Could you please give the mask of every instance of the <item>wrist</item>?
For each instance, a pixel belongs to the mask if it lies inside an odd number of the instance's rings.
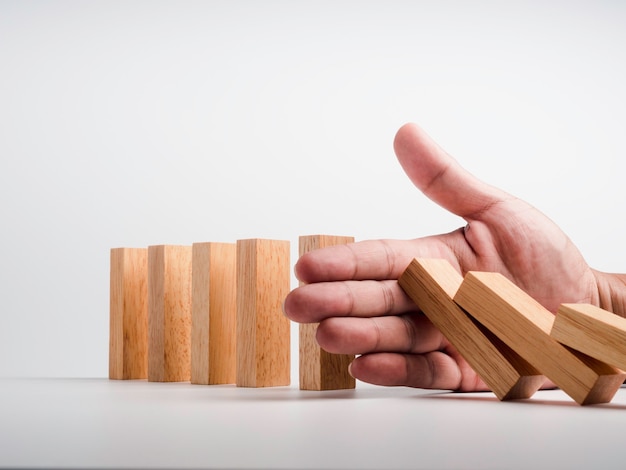
[[[623,317],[626,317],[626,274],[608,273],[593,270],[598,289],[599,307]]]

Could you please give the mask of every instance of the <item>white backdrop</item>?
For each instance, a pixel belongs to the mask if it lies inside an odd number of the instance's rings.
[[[108,356],[108,285],[110,248],[259,237],[292,240],[294,262],[298,235],[316,233],[352,235],[358,238],[408,238],[453,230],[463,222],[435,206],[412,187],[393,156],[392,142],[396,129],[407,121],[417,122],[474,174],[534,203],[564,228],[596,269],[626,271],[624,200],[626,104],[626,2],[470,2],[460,1],[273,1],[137,2],[0,1],[0,376],[106,376]]]

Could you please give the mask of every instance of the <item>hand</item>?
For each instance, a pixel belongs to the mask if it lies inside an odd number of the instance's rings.
[[[450,233],[407,241],[393,240],[366,241],[317,250],[303,255],[295,265],[296,277],[307,284],[292,291],[285,300],[285,314],[296,322],[320,322],[316,341],[328,352],[359,355],[351,365],[350,372],[356,379],[376,384],[466,391],[485,390],[486,386],[458,353],[400,289],[396,281],[414,257],[447,259],[462,275],[471,270],[500,272],[553,312],[564,302],[584,302],[599,305],[597,276],[570,240],[550,219],[530,205],[475,178],[439,147],[417,125],[409,124],[399,129],[394,142],[395,152],[406,174],[423,193],[445,209],[465,219],[467,225]]]

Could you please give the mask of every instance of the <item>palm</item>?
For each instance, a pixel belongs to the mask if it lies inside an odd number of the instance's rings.
[[[450,246],[449,259],[457,263],[462,274],[472,270],[500,272],[506,276],[551,311],[555,312],[562,302],[583,302],[594,303],[597,299],[597,290],[593,273],[578,250],[564,233],[547,217],[519,199],[507,199],[492,207],[476,219],[467,218],[468,224],[465,229],[456,231],[442,238]]]

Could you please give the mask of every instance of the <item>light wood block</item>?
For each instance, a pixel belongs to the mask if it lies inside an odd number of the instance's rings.
[[[552,337],[566,346],[626,371],[626,319],[615,314],[590,304],[562,304],[557,312],[551,332]]]
[[[323,350],[318,344],[315,338],[318,323],[299,325],[299,385],[301,390],[331,390],[355,388],[355,380],[348,372],[348,366],[354,359],[355,355],[333,354]],[[310,251],[330,246],[354,242],[354,237],[322,235],[299,236],[299,256]]]
[[[399,279],[400,286],[465,359],[468,363],[500,400],[521,399],[528,398],[534,394],[545,381],[545,377],[520,356],[474,321],[452,300],[464,278],[444,259],[414,259]]]
[[[555,316],[500,273],[469,272],[454,297],[455,301],[462,307],[551,380],[580,405],[609,402],[623,382],[626,376],[623,372],[603,362],[567,348],[550,336]]]
[[[192,315],[191,338],[191,383],[208,385],[219,384],[236,384],[236,243],[207,243],[192,244]]]
[[[158,382],[190,381],[191,302],[192,246],[156,245],[148,248],[148,380]]]
[[[282,386],[290,384],[290,322],[282,312],[282,304],[290,289],[290,246],[289,241],[257,239],[237,240],[237,387],[259,387]]]
[[[148,350],[147,297],[147,248],[115,248],[110,250],[110,326],[109,349],[109,379],[147,379]]]

